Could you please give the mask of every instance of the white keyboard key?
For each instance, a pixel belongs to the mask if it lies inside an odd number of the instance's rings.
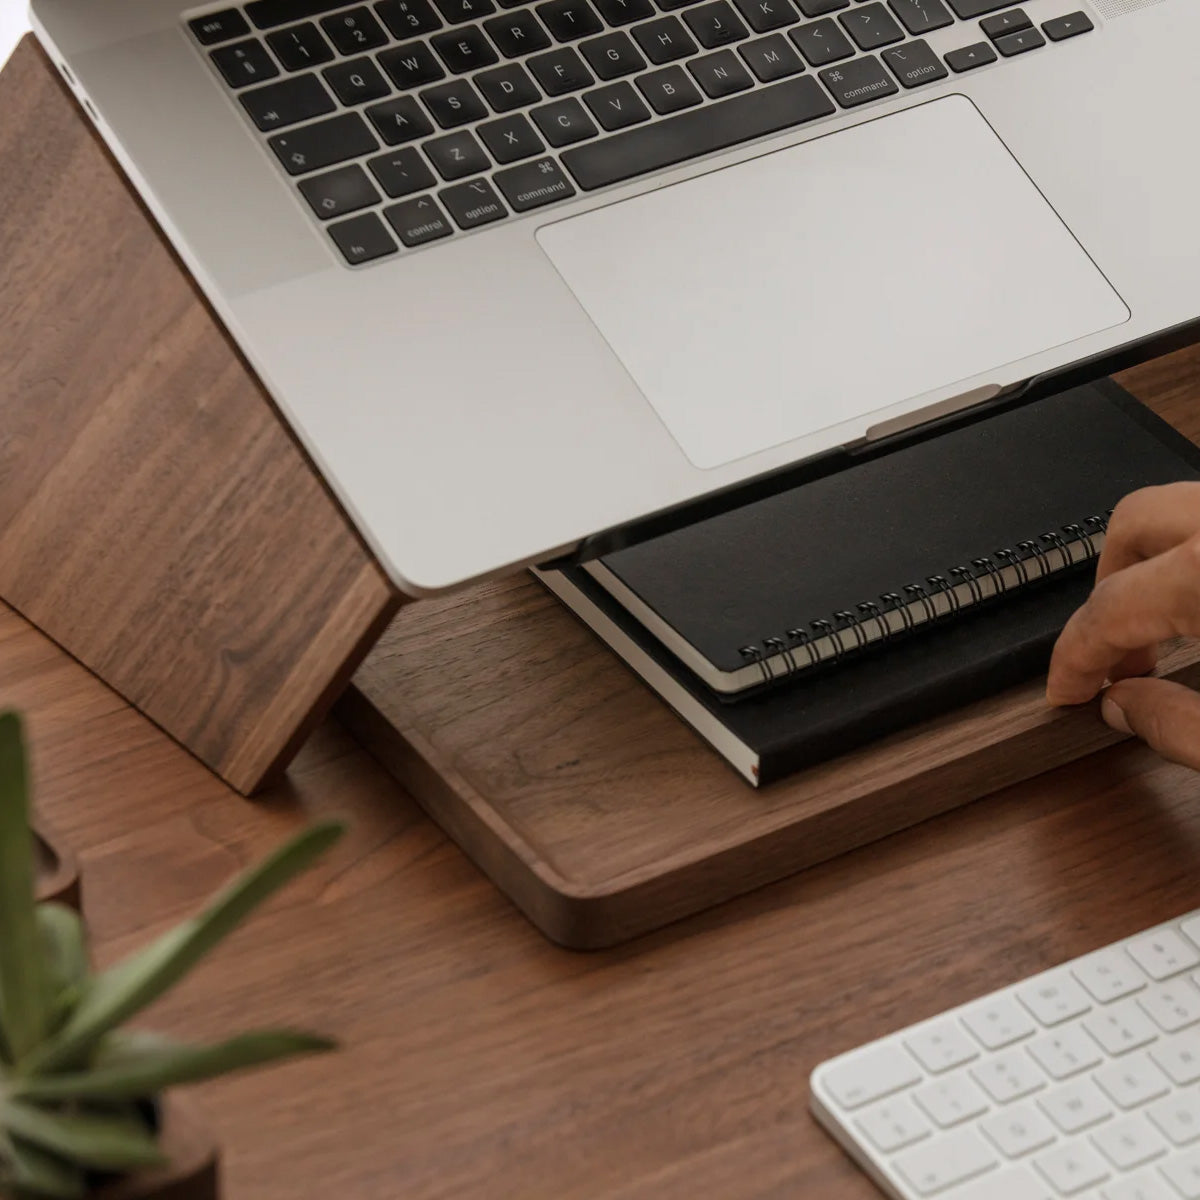
[[[1200,1089],[1194,1089],[1178,1092],[1152,1105],[1147,1111],[1148,1117],[1175,1146],[1184,1147],[1200,1139]]]
[[[1091,1135],[1092,1142],[1116,1169],[1127,1171],[1144,1165],[1162,1156],[1167,1151],[1167,1145],[1141,1113],[1103,1125]]]
[[[1200,916],[1195,916],[1182,922],[1180,926],[1183,933],[1200,948]]]
[[[856,1119],[855,1124],[881,1152],[888,1154],[893,1153],[927,1137],[931,1132],[931,1127],[905,1095],[891,1100],[887,1100],[864,1112]]]
[[[1123,1180],[1104,1189],[1101,1194],[1103,1200],[1178,1200],[1155,1173],[1146,1172],[1135,1177]]]
[[[1030,1102],[1001,1110],[983,1119],[979,1126],[1006,1158],[1017,1159],[1044,1148],[1056,1141],[1056,1132],[1045,1116]]]
[[[1037,1168],[1054,1187],[1064,1196],[1073,1196],[1108,1179],[1112,1172],[1096,1151],[1083,1142],[1075,1142],[1051,1150],[1039,1156],[1035,1161]]]
[[[1057,1032],[1045,1035],[1029,1044],[1028,1051],[1045,1071],[1056,1080],[1063,1080],[1100,1064],[1102,1060],[1102,1055],[1095,1041],[1085,1033],[1081,1026],[1069,1026]]]
[[[916,1090],[912,1095],[920,1107],[940,1128],[949,1128],[987,1112],[990,1107],[986,1098],[977,1085],[963,1072],[944,1077]]]
[[[1106,1098],[1089,1078],[1083,1078],[1066,1085],[1039,1098],[1038,1104],[1064,1134],[1074,1134],[1097,1125],[1112,1115],[1113,1108]]]
[[[1184,971],[1200,966],[1200,949],[1169,928],[1132,940],[1127,947],[1129,954],[1153,980],[1162,981]]]
[[[1097,1070],[1093,1077],[1096,1083],[1117,1106],[1127,1110],[1135,1108],[1166,1095],[1170,1090],[1169,1080],[1144,1051],[1139,1051]]]
[[[1084,1019],[1083,1026],[1110,1055],[1120,1055],[1145,1046],[1156,1040],[1158,1036],[1158,1030],[1134,999],[1117,1003]]]
[[[982,1002],[966,1010],[961,1018],[969,1031],[986,1050],[999,1050],[1029,1036],[1036,1031],[1032,1020],[1012,997],[1000,996]]]
[[[1065,970],[1041,977],[1037,982],[1018,989],[1017,997],[1041,1024],[1050,1027],[1087,1013],[1092,1007],[1091,1001],[1082,987]]]
[[[947,1200],[1056,1200],[1055,1193],[1045,1183],[1026,1168],[1018,1167],[991,1173],[955,1191]]]
[[[956,1022],[952,1020],[944,1020],[923,1027],[905,1038],[904,1042],[908,1050],[930,1073],[935,1074],[963,1065],[979,1057],[979,1051]]]
[[[1164,1032],[1174,1033],[1200,1022],[1200,991],[1190,980],[1180,979],[1150,989],[1137,998],[1139,1005]]]
[[[1107,949],[1089,956],[1073,966],[1072,973],[1096,1001],[1108,1003],[1136,993],[1146,986],[1146,979],[1133,961],[1121,949]]]
[[[1045,1086],[1046,1080],[1034,1061],[1024,1052],[1023,1047],[988,1058],[970,1069],[970,1074],[988,1093],[996,1103],[1005,1104],[1029,1095]]]
[[[920,1196],[929,1196],[980,1175],[994,1167],[998,1161],[995,1153],[977,1132],[969,1129],[935,1139],[930,1143],[905,1151],[894,1160],[897,1169]]]
[[[885,1044],[850,1056],[833,1066],[824,1076],[825,1085],[836,1102],[846,1110],[853,1110],[914,1085],[923,1078],[915,1063],[897,1046]]]
[[[1149,1050],[1150,1055],[1177,1085],[1184,1086],[1200,1081],[1200,1040],[1192,1033],[1161,1040]]]
[[[1176,1189],[1185,1200],[1200,1200],[1200,1149],[1188,1152],[1181,1156],[1168,1159],[1160,1168],[1163,1174]]]

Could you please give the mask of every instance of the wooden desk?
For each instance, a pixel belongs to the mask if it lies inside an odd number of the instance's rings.
[[[251,804],[234,793],[12,612],[0,606],[0,706],[20,706],[29,715],[41,808],[81,855],[95,955],[103,963],[191,909],[224,879],[312,814],[341,811],[353,818],[354,832],[317,872],[297,884],[152,1015],[158,1028],[207,1038],[247,1023],[289,1022],[328,1031],[345,1041],[343,1054],[204,1087],[199,1094],[226,1148],[229,1200],[408,1200],[412,1197],[802,1197],[814,1200],[870,1200],[878,1195],[815,1125],[807,1113],[807,1073],[822,1058],[1200,905],[1200,776],[1162,763],[1138,746],[1117,747],[615,951],[583,956],[556,949],[532,929],[337,727],[327,723],[303,752],[286,785]]]

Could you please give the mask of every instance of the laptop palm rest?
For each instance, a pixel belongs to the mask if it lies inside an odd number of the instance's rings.
[[[954,95],[542,227],[536,236],[568,285],[693,464],[705,469],[848,422],[849,437],[860,436],[879,411],[1129,320],[1129,310],[971,102]]]

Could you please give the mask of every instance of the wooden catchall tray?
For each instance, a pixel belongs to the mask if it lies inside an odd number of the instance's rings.
[[[958,806],[1118,740],[1090,711],[1048,712],[1035,681],[759,791],[746,785],[582,626],[526,575],[403,608],[391,589],[33,43],[27,40],[0,78],[0,477],[0,595],[236,787],[252,792],[283,765],[386,627],[340,702],[341,716],[433,817],[548,937],[577,949],[616,943]],[[1123,375],[1123,385],[1190,437],[1200,436],[1200,354],[1189,350]],[[1200,681],[1200,646],[1176,647],[1163,666],[1176,678]]]

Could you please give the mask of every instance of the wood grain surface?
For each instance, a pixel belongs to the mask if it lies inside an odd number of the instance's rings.
[[[279,421],[269,403],[31,39],[27,38],[0,77],[0,561],[0,594],[236,787],[251,792],[286,763],[396,607],[390,587]]]
[[[249,1025],[285,1023],[322,1030],[343,1040],[342,1053],[207,1085],[196,1095],[222,1140],[228,1200],[459,1200],[725,1200],[878,1200],[878,1194],[808,1116],[807,1074],[824,1058],[1200,906],[1200,778],[1129,743],[1105,751],[621,947],[584,956],[558,949],[543,938],[339,729],[325,724],[299,756],[285,785],[247,804],[15,615],[0,609],[0,703],[26,710],[41,808],[82,859],[87,919],[103,964],[192,911],[207,894],[307,819],[343,812],[353,831],[316,870],[286,891],[142,1022],[177,1036],[212,1038]]]

